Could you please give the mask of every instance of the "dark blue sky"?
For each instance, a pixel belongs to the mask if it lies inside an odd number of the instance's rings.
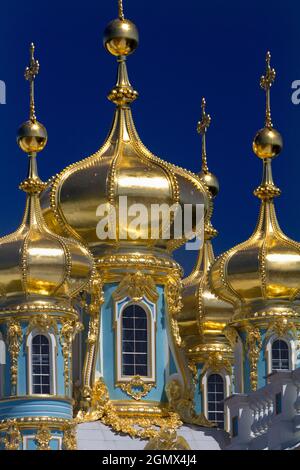
[[[207,108],[213,119],[208,138],[209,168],[216,173],[220,181],[221,191],[216,202],[213,222],[220,233],[214,248],[219,253],[250,236],[256,222],[259,204],[251,193],[261,180],[261,162],[253,155],[251,147],[254,134],[264,123],[264,96],[259,87],[259,78],[264,70],[266,49],[272,51],[272,65],[277,69],[277,79],[272,91],[272,110],[274,125],[283,135],[285,146],[284,151],[273,164],[275,182],[284,191],[277,203],[277,212],[282,227],[289,236],[300,241],[299,206],[300,199],[299,186],[300,107],[291,103],[291,83],[300,78],[299,29],[300,5],[298,1],[234,0],[183,0],[124,0],[125,14],[138,25],[140,33],[140,48],[127,62],[132,83],[140,93],[140,98],[133,106],[135,121],[142,140],[156,155],[196,172],[200,170],[200,139],[195,130],[201,111],[200,107],[202,95],[207,98]],[[102,48],[102,32],[108,21],[117,16],[117,0],[56,1],[12,0],[1,4],[0,53],[0,78],[7,84],[7,105],[0,106],[0,142],[1,168],[0,203],[1,216],[0,233],[5,234],[16,227],[22,215],[24,197],[16,188],[26,173],[26,158],[15,144],[16,129],[28,115],[28,88],[22,76],[28,61],[28,45],[32,41],[36,42],[41,71],[37,85],[37,117],[47,126],[50,142],[39,158],[40,177],[46,179],[69,164],[91,154],[100,147],[112,121],[113,107],[105,98],[114,83],[116,71],[115,60]],[[180,253],[179,258],[189,271],[194,254]]]

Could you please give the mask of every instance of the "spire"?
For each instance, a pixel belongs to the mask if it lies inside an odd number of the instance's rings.
[[[47,143],[47,132],[44,126],[36,120],[34,88],[35,80],[39,72],[39,63],[34,57],[35,47],[33,43],[30,46],[30,63],[25,72],[25,79],[30,83],[30,112],[29,121],[27,121],[19,128],[18,132],[17,141],[19,146],[29,157],[29,167],[28,176],[24,182],[20,185],[20,189],[30,194],[38,194],[45,188],[46,184],[41,181],[38,175],[36,159],[37,154],[44,149]]]
[[[262,200],[273,200],[273,198],[279,196],[281,193],[280,189],[275,186],[272,175],[272,169],[271,165],[272,159],[279,155],[283,147],[282,138],[279,132],[274,129],[271,117],[270,90],[275,80],[276,72],[270,65],[271,56],[270,52],[267,52],[266,57],[266,71],[260,80],[260,85],[266,94],[266,108],[265,127],[258,132],[255,137],[253,143],[253,150],[256,155],[263,160],[263,177],[261,185],[254,191],[255,196]]]
[[[125,19],[124,15],[123,2],[122,0],[118,0],[118,7],[119,19],[123,21]]]
[[[270,90],[275,80],[276,76],[276,72],[274,68],[271,68],[270,62],[271,60],[271,53],[268,51],[266,55],[266,74],[261,77],[260,84],[261,88],[266,91],[266,114],[265,127],[268,128],[272,128],[273,126],[271,116],[270,94]]]
[[[129,81],[125,59],[134,52],[138,46],[139,40],[139,36],[137,28],[130,20],[125,19],[124,14],[123,4],[122,0],[118,0],[118,18],[110,22],[106,28],[104,34],[104,46],[109,53],[117,57],[118,65],[118,73],[117,82],[107,98],[118,106],[126,106],[134,101],[138,97],[138,93],[134,90]]]

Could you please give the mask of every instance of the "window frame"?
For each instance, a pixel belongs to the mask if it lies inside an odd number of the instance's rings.
[[[147,318],[147,328],[148,336],[147,340],[148,346],[148,375],[140,378],[146,383],[156,383],[156,305],[144,297],[141,301],[134,301],[128,298],[125,298],[115,303],[115,329],[116,333],[115,338],[115,350],[116,358],[115,362],[116,372],[116,384],[130,382],[134,376],[124,376],[122,368],[122,356],[123,352],[122,343],[122,323],[123,313],[126,308],[132,305],[136,305],[140,307],[145,311]]]
[[[57,354],[57,343],[55,335],[52,333],[45,332],[40,330],[33,330],[28,336],[26,341],[27,355],[27,385],[28,395],[37,397],[46,396],[51,396],[56,395],[57,391],[57,366],[56,362]],[[33,339],[38,336],[44,336],[48,339],[49,343],[50,373],[50,394],[37,394],[33,392],[33,381],[32,358],[32,345]]]
[[[272,371],[272,353],[273,343],[278,340],[284,341],[287,344],[289,353],[289,369],[276,369],[279,370],[293,371],[296,367],[297,354],[296,341],[289,336],[282,336],[272,335],[268,340],[265,347],[266,363],[267,371],[267,375],[271,374],[276,371]]]
[[[208,416],[208,378],[212,375],[216,374],[221,376],[223,380],[224,388],[224,401],[230,396],[231,392],[231,379],[229,375],[224,368],[218,371],[212,369],[208,369],[202,377],[201,384],[202,398],[203,408],[203,412],[206,418],[209,419]],[[227,408],[224,402],[224,429],[225,431],[229,429],[229,421],[228,423],[229,413],[227,412]]]

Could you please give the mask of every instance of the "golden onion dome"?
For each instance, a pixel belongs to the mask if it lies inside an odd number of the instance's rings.
[[[37,152],[41,151],[45,146],[47,141],[47,132],[43,125],[37,122],[35,114],[34,97],[34,80],[40,67],[34,56],[34,45],[31,44],[31,62],[24,75],[30,83],[31,95],[31,101],[30,120],[20,127],[18,132],[17,141],[22,150],[29,154],[29,175],[19,187],[27,193],[26,207],[22,223],[15,232],[0,239],[0,310],[44,309],[65,310],[71,309],[70,299],[82,290],[89,282],[94,269],[93,259],[88,249],[77,241],[64,238],[51,232],[45,222],[40,208],[39,194],[47,185],[41,181],[38,175],[36,161]]]
[[[116,106],[112,127],[102,147],[93,155],[68,167],[53,179],[41,199],[44,214],[48,223],[59,233],[71,235],[85,242],[90,248],[96,258],[104,254],[108,254],[117,249],[122,252],[137,247],[147,250],[173,250],[180,246],[189,238],[190,234],[184,233],[182,221],[182,234],[175,234],[175,217],[171,217],[165,233],[162,229],[162,214],[152,212],[153,206],[163,204],[184,210],[184,204],[193,204],[193,224],[191,232],[196,228],[196,206],[201,204],[207,207],[207,189],[199,177],[192,173],[169,163],[153,155],[140,140],[133,121],[130,105],[139,95],[129,83],[123,47],[128,48],[127,55],[133,51],[138,42],[137,38],[134,46],[130,46],[135,27],[119,29],[125,20],[121,14],[116,28],[111,26],[106,30],[104,40],[107,50],[118,57],[118,75],[116,85],[110,93],[108,97]],[[108,238],[99,236],[97,228],[105,209],[116,209],[115,230]],[[142,204],[146,215],[137,227],[133,223],[137,216],[129,213],[135,204]],[[153,236],[152,227],[159,227],[160,231]],[[122,37],[122,46],[116,40]]]
[[[263,177],[262,184],[253,193],[262,201],[257,225],[251,237],[246,241],[231,249],[219,257],[214,263],[210,271],[210,282],[216,294],[234,304],[236,308],[235,319],[267,317],[271,311],[280,314],[284,311],[289,312],[292,305],[297,308],[300,291],[300,244],[287,237],[282,231],[277,220],[274,203],[274,198],[280,195],[280,191],[274,184],[271,165],[272,158],[276,156],[282,147],[281,135],[273,129],[270,108],[270,88],[275,78],[275,71],[270,66],[270,54],[267,53],[267,73],[261,80],[261,87],[266,90],[267,98],[266,125],[263,133],[261,130],[255,138],[253,146],[256,155],[263,160]]]
[[[208,171],[206,148],[206,133],[211,121],[210,116],[206,114],[205,107],[206,105],[204,97],[202,103],[202,120],[198,124],[198,133],[202,135],[202,170],[199,176],[208,188],[210,197],[210,204],[209,217],[205,226],[204,235],[204,244],[199,251],[197,262],[190,276],[183,280],[183,308],[179,315],[178,323],[180,329],[180,333],[185,345],[187,354],[191,357],[200,357],[211,351],[218,351],[226,355],[231,355],[231,348],[224,333],[225,328],[231,319],[233,314],[233,308],[231,304],[221,299],[214,294],[209,287],[207,278],[209,269],[215,258],[212,243],[212,239],[217,236],[217,232],[213,227],[211,223],[211,219],[213,212],[213,200],[216,196],[219,190],[219,185],[217,177]]]

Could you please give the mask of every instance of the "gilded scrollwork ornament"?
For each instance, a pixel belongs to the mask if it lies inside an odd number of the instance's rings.
[[[76,429],[76,425],[75,423],[73,424],[67,425],[64,430],[64,432],[62,444],[63,450],[77,450],[77,440]]]
[[[5,436],[2,441],[3,441],[5,450],[13,451],[18,450],[20,449],[21,441],[21,434],[18,427],[17,423],[13,421],[9,422],[8,423],[8,428],[6,432]]]
[[[137,401],[141,400],[144,397],[149,394],[153,387],[155,387],[155,383],[147,383],[139,376],[134,376],[129,382],[123,383],[118,383],[117,386],[118,387],[130,397]]]
[[[155,438],[149,440],[149,441],[143,450],[173,450],[171,451],[180,450],[192,450],[187,442],[182,436],[178,436],[176,431],[165,428],[163,428],[158,434]]]
[[[50,446],[51,434],[50,430],[44,425],[42,425],[39,429],[37,433],[35,438],[37,446],[37,450],[42,451],[47,451],[51,450]]]
[[[180,418],[184,423],[189,424],[208,427],[213,427],[214,425],[205,417],[203,413],[197,414],[195,410],[193,395],[193,390],[183,393],[183,388],[181,384],[178,379],[173,379],[167,384],[166,389],[166,393],[168,398],[170,410],[178,414]]]
[[[298,339],[299,335],[299,326],[294,323],[287,318],[283,317],[281,317],[274,319],[270,324],[266,333],[266,337],[268,337],[274,334],[279,337],[284,337],[289,334],[290,335],[295,339]]]
[[[151,301],[155,303],[158,299],[158,295],[157,291],[156,286],[153,279],[150,275],[144,275],[140,270],[135,273],[126,275],[120,283],[118,287],[115,291],[113,295],[115,300],[120,300],[124,298],[129,297],[132,301],[137,302],[141,301],[145,297]]]
[[[55,318],[49,315],[45,314],[37,314],[39,315],[34,315],[31,319],[27,328],[27,336],[34,330],[36,329],[42,332],[47,332],[45,333],[53,332],[56,336],[58,333],[58,329],[57,324]]]
[[[148,416],[146,415],[129,417],[127,416],[119,416],[115,408],[110,400],[108,391],[103,379],[99,379],[94,385],[91,391],[91,406],[88,412],[81,411],[77,414],[76,423],[97,421],[99,420],[104,424],[111,427],[115,432],[120,433],[127,434],[133,438],[148,439],[156,437],[160,430],[165,427],[171,430],[175,430],[181,426],[182,422],[176,412],[169,412],[162,416]]]
[[[10,373],[11,371],[11,376],[12,394],[16,394],[17,383],[18,373],[18,359],[20,351],[22,339],[22,330],[20,322],[13,320],[9,320],[7,327],[7,334],[8,350],[10,354],[11,362]]]
[[[230,377],[232,374],[232,366],[230,361],[219,351],[210,351],[204,363],[204,365],[202,369],[202,375],[204,375],[208,370],[216,373],[220,373],[223,369]]]
[[[83,326],[81,322],[74,320],[66,320],[62,325],[60,333],[60,341],[62,348],[64,360],[64,367],[65,389],[67,394],[69,392],[71,371],[72,349],[72,345],[76,335],[83,330]]]
[[[262,341],[260,332],[258,328],[247,324],[246,329],[246,348],[250,363],[250,381],[252,390],[256,390],[258,383],[258,373],[257,368],[261,349],[262,345]]]
[[[98,273],[94,273],[90,283],[89,291],[90,297],[90,301],[88,305],[87,311],[90,316],[87,340],[87,349],[83,369],[83,390],[81,403],[85,409],[89,406],[91,396],[90,395],[92,387],[93,375],[95,367],[96,354],[99,346],[100,323],[101,313],[101,307],[104,301],[103,286],[102,280]]]
[[[181,337],[177,318],[183,307],[182,298],[182,291],[183,287],[181,278],[178,276],[171,276],[168,280],[166,287],[166,295],[169,315],[171,319],[169,319],[172,332],[175,343],[178,347],[184,347],[184,343]]]

